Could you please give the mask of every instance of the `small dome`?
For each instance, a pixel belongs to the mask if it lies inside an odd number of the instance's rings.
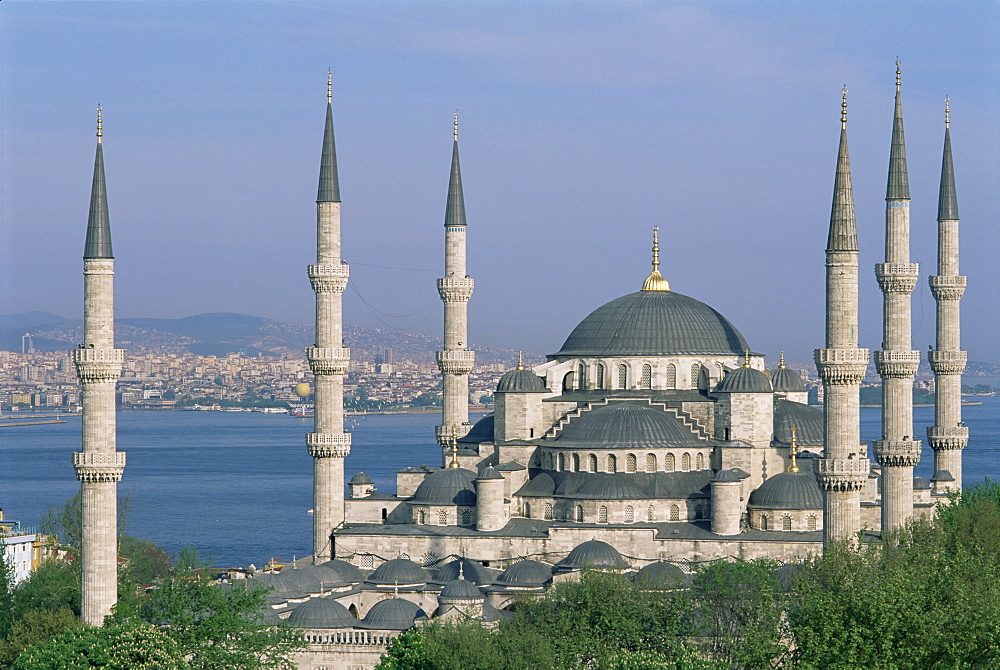
[[[459,579],[461,575],[464,579],[472,582],[476,584],[487,584],[491,582],[491,575],[481,564],[466,558],[457,558],[441,566],[441,567],[435,574],[435,581],[442,583],[449,583]]]
[[[775,392],[805,392],[806,388],[799,374],[793,370],[780,366],[771,372],[771,383]]]
[[[790,444],[792,428],[796,429],[797,444],[801,447],[806,446],[821,447],[824,442],[824,417],[822,408],[812,406],[779,398],[774,403],[773,438],[785,445]]]
[[[914,477],[913,480],[913,490],[927,490],[931,489],[931,486],[927,479],[922,477]]]
[[[721,470],[712,478],[711,482],[739,482],[747,477],[746,473],[742,473],[734,469],[727,469],[725,470]]]
[[[674,586],[686,583],[686,575],[680,568],[673,564],[663,561],[658,561],[647,565],[642,568],[634,575],[633,580],[641,586],[651,588],[670,586]]]
[[[611,569],[627,569],[629,565],[615,548],[604,542],[597,540],[592,540],[583,543],[574,548],[567,557],[558,562],[555,566],[565,569],[602,568]]]
[[[430,574],[410,559],[397,558],[385,562],[369,575],[365,581],[370,584],[387,586],[398,585],[407,585],[426,584],[430,579]]]
[[[331,570],[338,574],[344,582],[351,583],[356,583],[364,581],[365,577],[358,567],[347,561],[337,559],[333,559],[320,564],[320,566]]]
[[[458,438],[458,443],[470,443],[477,444],[485,442],[493,442],[494,436],[495,415],[491,413],[484,416],[475,423],[466,435]]]
[[[410,502],[427,504],[472,506],[476,504],[476,493],[474,484],[477,474],[471,471],[461,468],[444,468],[427,475],[418,487]]]
[[[479,480],[504,480],[504,477],[491,466],[489,466],[476,478]]]
[[[294,609],[289,617],[289,622],[293,625],[300,628],[340,628],[353,627],[357,622],[347,609],[340,603],[331,597],[317,597],[309,600],[299,605]]]
[[[367,474],[363,472],[359,472],[352,476],[349,482],[351,484],[373,484],[373,482]]]
[[[717,385],[715,391],[727,393],[772,393],[773,389],[770,381],[764,373],[749,367],[740,367],[728,373]]]
[[[930,481],[955,481],[954,476],[948,470],[940,469],[935,471]]]
[[[530,371],[522,368],[519,368],[506,373],[500,378],[495,392],[502,393],[543,393],[548,391],[542,378]]]
[[[534,587],[544,585],[552,579],[552,567],[539,561],[531,560],[522,560],[513,564],[501,573],[497,578],[496,583],[508,586]]]
[[[447,601],[466,600],[483,600],[486,598],[473,583],[464,579],[458,579],[448,583],[442,590],[439,596],[439,601],[443,602]]]
[[[427,618],[426,613],[416,604],[404,599],[396,598],[390,598],[376,603],[364,618],[360,626],[368,629],[385,630],[406,630],[413,627],[416,619]]]
[[[811,473],[801,472],[796,473],[784,472],[768,478],[764,483],[750,494],[747,506],[756,508],[782,510],[823,509],[823,497],[815,476]]]

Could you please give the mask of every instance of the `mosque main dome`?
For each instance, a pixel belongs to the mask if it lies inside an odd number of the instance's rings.
[[[734,355],[743,355],[748,346],[742,334],[719,312],[696,299],[668,290],[643,290],[620,297],[601,306],[581,321],[571,333],[560,350],[548,358],[590,356]]]

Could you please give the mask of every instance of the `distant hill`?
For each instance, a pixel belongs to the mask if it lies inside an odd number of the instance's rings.
[[[7,315],[0,315],[0,350],[21,352],[22,336],[26,333],[31,333],[35,349],[41,351],[49,351],[69,348],[67,344],[59,340],[51,339],[40,334],[40,331],[46,331],[56,325],[70,323],[68,319],[60,316],[43,312],[33,311],[29,312]]]

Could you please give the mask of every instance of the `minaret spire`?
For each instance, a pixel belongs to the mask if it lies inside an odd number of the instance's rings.
[[[122,476],[126,460],[125,453],[116,450],[115,389],[124,358],[122,349],[114,349],[114,262],[111,247],[102,141],[102,108],[98,106],[97,142],[90,208],[83,262],[84,266],[84,341],[72,354],[82,388],[82,450],[73,454],[74,469],[81,486],[82,512],[82,539],[81,543],[82,585],[81,615],[84,623],[101,626],[117,600],[117,484]]]
[[[913,381],[920,359],[920,353],[911,349],[911,298],[919,273],[919,264],[909,262],[910,236],[909,195],[901,100],[901,63],[897,61],[895,102],[886,199],[885,230],[885,262],[875,265],[875,273],[884,296],[883,350],[875,353],[875,364],[882,381],[882,438],[873,442],[873,452],[882,468],[882,497],[881,520],[883,532],[902,527],[913,514],[913,469],[919,460],[922,443],[913,437],[913,416],[912,395]]]
[[[850,539],[861,527],[859,491],[867,480],[869,466],[864,447],[860,442],[860,387],[869,359],[869,351],[858,347],[858,246],[846,127],[846,87],[844,87],[841,108],[841,132],[826,255],[826,348],[815,350],[815,362],[824,386],[824,457],[816,465],[816,475],[824,494],[824,541],[828,543]]]
[[[467,226],[459,156],[458,131],[458,113],[455,111],[453,125],[453,147],[445,216],[445,277],[437,281],[439,294],[444,304],[444,349],[435,353],[442,376],[442,423],[436,429],[437,440],[443,451],[443,464],[449,465],[447,450],[451,439],[468,432],[469,375],[474,365],[474,352],[468,350],[467,331],[467,306],[474,288],[474,280],[466,274],[466,234]]]
[[[950,133],[950,100],[945,100],[945,132],[938,209],[938,260],[937,275],[929,277],[930,286],[937,305],[936,314],[937,328],[935,349],[929,352],[928,359],[935,374],[935,425],[927,428],[928,441],[935,454],[935,471],[933,479],[936,493],[941,494],[948,488],[960,490],[962,486],[962,451],[968,443],[968,427],[963,424],[961,417],[961,381],[967,359],[967,352],[960,350],[960,302],[967,284],[967,277],[959,275],[959,218]]]
[[[341,259],[341,206],[334,137],[332,109],[332,72],[328,71],[326,120],[322,148],[317,206],[317,263],[308,266],[308,273],[315,295],[315,344],[305,350],[314,379],[314,431],[305,435],[309,454],[314,458],[313,559],[318,564],[334,557],[333,534],[345,522],[344,485],[344,460],[350,451],[351,434],[344,430],[343,382],[350,360],[350,350],[343,345],[342,295],[349,280],[349,266]]]

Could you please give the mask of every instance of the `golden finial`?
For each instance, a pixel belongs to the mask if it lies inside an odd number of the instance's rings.
[[[745,349],[745,359],[743,367],[745,368],[749,368],[751,367],[750,362],[750,351],[749,349]]]
[[[779,369],[783,369],[786,368],[785,362],[784,353],[783,351],[780,352],[779,363]]]
[[[899,92],[901,87],[901,62],[898,58],[896,61],[896,91]]]
[[[651,273],[644,282],[642,291],[670,291],[669,282],[662,276],[658,269],[659,264],[658,226],[653,226],[653,245],[652,250],[653,256],[652,265],[653,269]]]
[[[332,69],[328,69],[327,95],[328,99],[328,104],[332,104]]]
[[[793,424],[791,428],[791,441],[789,449],[790,460],[790,464],[787,471],[790,473],[797,473],[800,471],[797,465],[796,458],[798,451],[796,440],[796,428]]]
[[[98,139],[99,145],[102,141],[101,139],[103,134],[102,131],[102,107],[99,102],[97,109],[97,131],[96,135]]]
[[[946,96],[945,101],[945,118],[946,128],[948,128],[950,124],[950,98]]]
[[[523,359],[522,353],[520,350],[518,353],[518,361],[516,369],[519,370],[524,370]]]
[[[453,128],[454,140],[456,143],[458,140],[458,111],[456,110],[454,114]]]
[[[841,106],[842,110],[841,117],[842,129],[846,128],[847,114],[847,99],[848,89],[845,83],[842,89],[842,104]]]
[[[457,437],[458,429],[457,425],[453,424],[450,438],[451,450],[451,461],[448,467],[454,469],[460,468],[460,465],[458,461],[457,446]]]

